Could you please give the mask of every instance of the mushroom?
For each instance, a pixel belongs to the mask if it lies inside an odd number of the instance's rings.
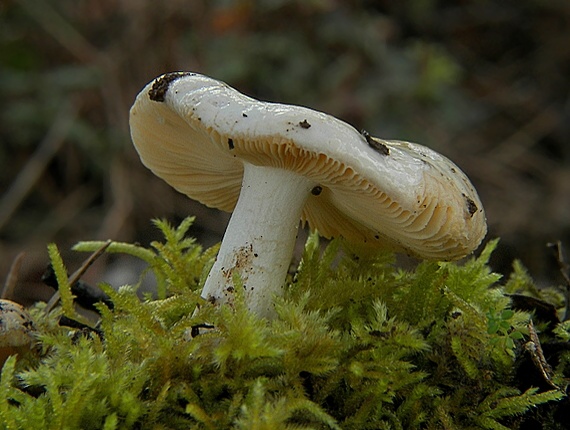
[[[140,92],[130,112],[131,137],[144,165],[180,192],[208,206],[232,212],[217,258],[204,285],[201,297],[212,302],[233,304],[235,298],[234,275],[238,275],[245,291],[245,300],[250,310],[261,317],[273,317],[272,297],[282,293],[291,259],[300,219],[327,238],[341,236],[350,242],[373,248],[387,248],[427,259],[454,260],[471,253],[481,242],[486,232],[485,215],[477,193],[464,173],[448,159],[428,148],[413,143],[378,139],[356,129],[332,116],[303,107],[258,101],[241,93],[222,82],[197,73],[175,72],[158,77]]]
[[[35,330],[34,325],[30,317],[24,308],[19,304],[9,300],[0,299],[0,367],[10,355],[21,353],[25,354],[32,350],[35,339]]]

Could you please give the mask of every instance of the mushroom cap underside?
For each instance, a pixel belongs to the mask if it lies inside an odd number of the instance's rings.
[[[146,86],[139,94],[131,110],[130,121],[132,139],[144,165],[180,192],[211,207],[232,211],[237,201],[241,188],[244,162],[284,168],[306,176],[319,185],[318,191],[309,195],[301,218],[325,237],[342,236],[354,243],[403,251],[422,258],[451,260],[463,257],[477,247],[486,233],[486,221],[481,201],[467,177],[454,163],[431,149],[414,143],[382,140],[361,134],[351,126],[329,115],[302,107],[257,101],[240,93],[222,82],[194,73],[171,73],[158,78]]]

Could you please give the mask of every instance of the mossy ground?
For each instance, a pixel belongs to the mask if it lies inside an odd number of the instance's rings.
[[[565,393],[570,373],[570,323],[535,322],[530,326],[532,314],[512,306],[511,295],[515,293],[560,307],[560,295],[552,290],[539,291],[518,263],[509,279],[503,282],[487,265],[496,242],[490,242],[479,256],[460,263],[422,262],[413,270],[398,269],[390,252],[357,258],[340,240],[332,241],[323,252],[316,234],[309,236],[299,268],[290,278],[284,297],[276,300],[277,319],[269,323],[250,314],[238,299],[236,309],[216,308],[200,299],[199,292],[217,249],[204,250],[185,235],[193,219],[188,219],[175,228],[162,221],[156,222],[166,239],[147,248],[113,242],[107,252],[126,252],[146,260],[158,281],[158,298],[138,298],[136,285],[116,289],[101,284],[115,306],[97,305],[101,317],[96,329],[73,329],[57,324],[61,315],[78,320],[65,270],[55,246],[49,250],[59,283],[61,306],[48,313],[41,304],[30,310],[38,330],[39,354],[25,358],[10,357],[3,366],[0,383],[0,428],[43,429],[386,429],[524,428],[529,423],[540,423],[546,428],[565,428],[557,414],[568,401]],[[552,369],[540,366],[540,343],[561,345]],[[77,250],[95,250],[99,243],[79,243]],[[216,327],[196,336],[197,328],[205,323]],[[530,370],[521,376],[523,364]],[[533,338],[535,328],[541,339]]]

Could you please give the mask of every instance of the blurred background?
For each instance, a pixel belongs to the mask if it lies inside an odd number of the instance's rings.
[[[514,258],[520,259],[539,282],[549,284],[563,283],[547,243],[558,239],[570,247],[570,3],[566,0],[439,1],[275,0],[0,0],[0,278],[4,284],[17,255],[24,252],[18,263],[16,296],[20,302],[50,295],[38,282],[47,262],[46,243],[57,242],[72,272],[86,256],[68,251],[77,240],[110,239],[146,244],[159,238],[149,219],[162,216],[176,224],[190,213],[198,217],[191,233],[206,247],[220,241],[229,215],[208,209],[176,193],[142,166],[129,139],[128,111],[138,91],[153,78],[165,72],[179,70],[200,72],[215,77],[256,98],[308,106],[334,115],[376,136],[414,141],[431,147],[455,161],[472,179],[486,208],[490,231],[487,238],[502,238],[492,262],[495,270],[508,274]],[[106,276],[111,283],[129,282],[125,261],[108,258],[86,276],[96,282]]]

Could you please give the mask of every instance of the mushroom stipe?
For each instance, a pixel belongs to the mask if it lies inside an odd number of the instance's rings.
[[[261,317],[274,318],[273,297],[282,293],[293,250],[300,220],[326,237],[342,236],[349,242],[368,248],[387,248],[425,259],[452,260],[461,258],[475,250],[486,234],[486,219],[480,199],[468,178],[454,163],[429,148],[409,142],[383,140],[358,131],[348,124],[329,115],[303,107],[258,101],[238,92],[224,83],[196,73],[176,72],[163,75],[147,85],[138,95],[130,113],[131,137],[143,164],[180,192],[209,206],[233,212],[216,260],[203,288],[202,296],[213,303],[233,306],[235,298],[233,284],[236,274],[245,287],[245,300],[250,310]]]

